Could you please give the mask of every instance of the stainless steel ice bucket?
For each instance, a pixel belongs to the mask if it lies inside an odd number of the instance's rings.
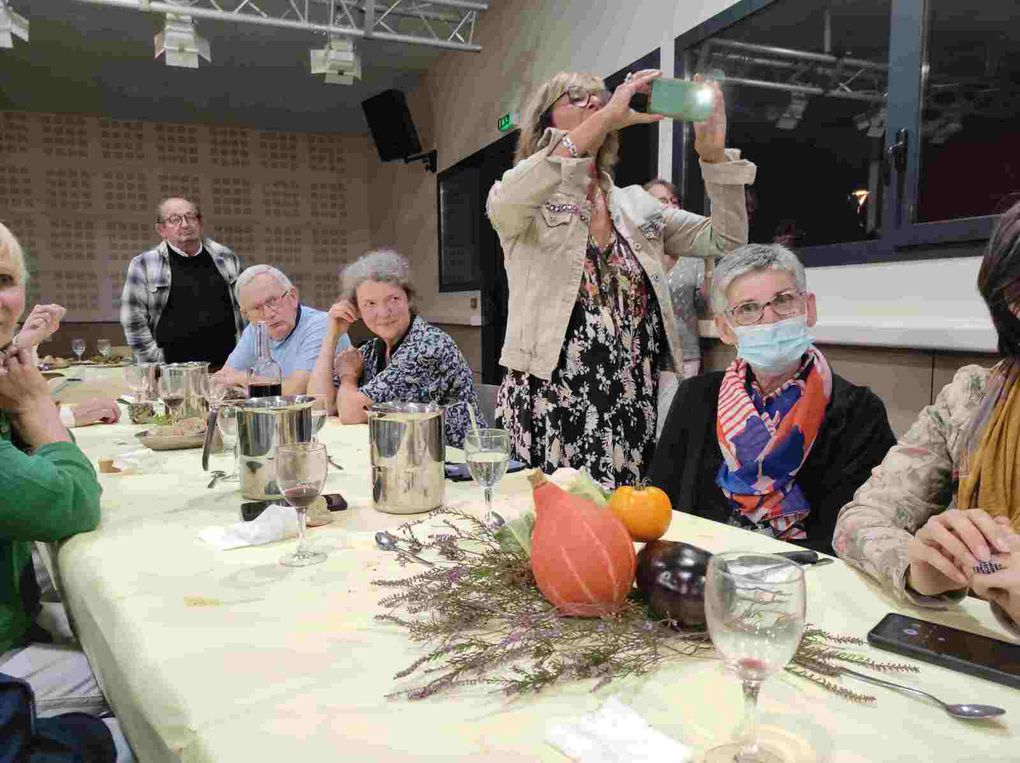
[[[236,413],[239,461],[238,469],[242,496],[251,500],[268,500],[281,498],[282,494],[277,484],[275,466],[275,445],[297,442],[308,442],[312,440],[312,405],[314,397],[302,395],[255,398],[236,403]]]
[[[445,478],[444,470],[445,454],[444,419],[443,408],[436,404],[422,403],[389,402],[375,404],[368,409],[370,455],[374,508],[384,512],[398,514],[409,514],[429,511],[441,507],[444,502]]]

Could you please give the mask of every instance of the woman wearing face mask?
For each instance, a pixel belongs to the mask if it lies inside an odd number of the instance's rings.
[[[635,73],[610,96],[597,76],[561,72],[535,91],[522,111],[522,129],[514,167],[488,193],[487,213],[500,239],[506,263],[509,291],[509,313],[500,363],[508,369],[497,398],[496,416],[510,433],[514,457],[547,472],[562,466],[586,469],[606,487],[635,482],[646,474],[655,444],[659,371],[682,368],[683,352],[671,317],[672,311],[665,272],[679,256],[718,257],[748,240],[743,185],[754,181],[755,166],[724,147],[726,122],[722,94],[716,84],[705,84],[716,100],[711,116],[695,126],[695,145],[712,210],[711,219],[679,209],[665,208],[639,186],[618,188],[611,179],[619,148],[618,131],[635,124],[657,121],[662,117],[632,111],[631,97],[648,89],[661,72],[650,70]]]
[[[652,463],[650,482],[668,492],[674,508],[830,553],[837,514],[895,442],[882,401],[867,388],[855,386],[832,372],[823,354],[813,346],[808,330],[816,321],[816,296],[807,291],[805,271],[795,254],[780,245],[744,245],[718,263],[712,283],[711,303],[721,341],[737,347],[737,357],[724,372],[707,373],[680,383]]]

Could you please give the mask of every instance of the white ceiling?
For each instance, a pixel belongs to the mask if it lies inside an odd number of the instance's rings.
[[[329,85],[309,72],[309,50],[326,44],[324,35],[199,19],[198,32],[211,42],[212,63],[202,62],[198,70],[172,68],[153,58],[153,35],[162,28],[164,15],[86,4],[72,0],[12,0],[13,8],[30,20],[30,42],[15,41],[14,49],[0,49],[0,109],[76,113],[152,121],[233,123],[278,130],[317,132],[367,132],[359,102],[387,88],[411,90],[442,50],[422,46],[370,40],[359,41],[363,70],[362,82],[353,86]],[[455,55],[480,55],[463,51]]]

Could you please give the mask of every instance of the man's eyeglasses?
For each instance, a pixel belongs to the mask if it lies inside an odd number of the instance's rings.
[[[282,306],[281,301],[290,293],[290,289],[277,296],[271,297],[260,304],[245,309],[244,312],[247,315],[259,316],[263,315],[268,311],[274,312]]]
[[[574,106],[583,108],[588,106],[594,97],[600,106],[607,104],[611,97],[611,93],[607,90],[601,89],[591,89],[577,85],[572,85],[554,99],[553,104],[563,95],[567,96],[570,104]]]
[[[777,293],[771,300],[763,303],[754,301],[745,302],[728,309],[724,312],[730,315],[738,326],[749,326],[759,323],[763,317],[765,309],[771,306],[777,317],[784,318],[799,314],[804,309],[804,293],[794,290],[789,290]]]
[[[175,214],[169,216],[159,221],[164,224],[168,224],[175,227],[180,225],[186,221],[191,224],[196,222],[201,219],[201,214],[197,213],[188,213],[183,215]]]

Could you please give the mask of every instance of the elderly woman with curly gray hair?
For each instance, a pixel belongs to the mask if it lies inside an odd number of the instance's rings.
[[[446,409],[445,430],[447,444],[461,447],[469,425],[468,405],[477,410],[478,402],[470,367],[450,336],[415,314],[409,264],[405,258],[392,250],[376,250],[364,255],[344,270],[341,299],[329,309],[329,323],[309,385],[309,393],[328,395],[330,413],[337,413],[343,423],[365,423],[368,409],[374,403],[394,401],[414,402],[463,403]],[[337,338],[360,319],[376,337],[357,348],[348,348],[334,355]]]

